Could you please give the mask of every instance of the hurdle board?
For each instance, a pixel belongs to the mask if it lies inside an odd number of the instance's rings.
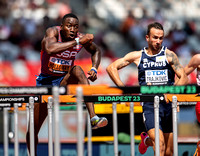
[[[114,87],[106,85],[91,85],[93,86],[87,85],[69,85],[66,87],[59,87],[59,94],[61,95],[65,95],[67,91],[69,95],[75,95],[76,93],[76,88],[78,87],[82,87],[83,89],[83,95],[92,95],[96,94],[105,95],[110,95],[115,94],[113,95],[120,94],[140,94],[138,93],[145,94],[193,94],[200,93],[200,87],[196,85],[176,86],[148,86],[120,87]],[[0,95],[47,95],[52,94],[52,86],[46,86],[36,87],[33,86],[29,87],[0,87]]]
[[[18,103],[18,107],[22,107],[23,104],[21,103],[29,103],[29,98],[30,96],[16,96],[12,95],[14,96],[0,96],[0,108],[5,107],[10,107],[8,108],[14,107],[14,103]],[[32,96],[34,98],[34,102],[40,102],[40,97],[38,96]]]
[[[68,94],[72,94],[75,95],[76,93],[76,89],[78,86],[82,87],[84,96],[85,95],[91,95],[95,94],[108,95],[115,94],[113,95],[120,94],[140,94],[138,93],[145,94],[193,94],[200,93],[200,87],[196,85],[175,86],[166,86],[168,85],[160,86],[140,86],[128,87],[130,86],[124,87],[114,87],[106,85],[95,85],[91,86],[85,85],[69,85],[67,86]]]
[[[20,86],[16,87],[0,87],[0,95],[47,95],[52,94],[52,91],[53,87],[51,86],[38,86],[40,87],[33,86],[29,86],[25,87],[23,86]],[[66,94],[66,88],[64,87],[59,87],[59,94]]]

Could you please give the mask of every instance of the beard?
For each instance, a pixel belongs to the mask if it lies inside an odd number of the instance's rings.
[[[151,48],[156,51],[159,51],[161,49],[161,45],[157,45],[153,46],[153,44]]]

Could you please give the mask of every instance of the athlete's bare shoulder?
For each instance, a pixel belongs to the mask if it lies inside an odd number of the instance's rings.
[[[166,57],[168,61],[170,64],[174,62],[175,60],[175,62],[178,61],[178,58],[176,54],[172,51],[168,49],[166,49]]]
[[[188,67],[197,68],[197,67],[200,68],[200,54],[195,54],[197,55],[194,55],[191,59],[188,64]]]
[[[57,37],[58,35],[58,28],[55,26],[47,28],[46,32],[45,37]]]
[[[56,26],[52,27],[50,27],[47,29],[45,34],[43,38],[41,44],[42,42],[42,48],[44,51],[44,48],[47,42],[48,43],[53,42],[57,42],[58,36],[58,28],[57,30]]]
[[[197,54],[193,56],[192,59],[194,59],[194,60],[199,62],[200,65],[200,54]]]
[[[138,51],[134,51],[130,52],[124,56],[124,59],[132,63],[132,62],[136,64],[137,65],[138,65],[142,54],[142,50]]]
[[[174,52],[168,49],[166,49],[166,57],[170,65],[171,65],[175,72],[183,68],[181,65],[177,56]]]

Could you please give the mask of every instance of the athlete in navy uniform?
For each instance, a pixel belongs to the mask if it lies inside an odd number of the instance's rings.
[[[164,36],[164,31],[163,27],[160,23],[154,22],[156,23],[149,24],[147,29],[146,40],[148,44],[148,47],[143,49],[139,51],[134,51],[127,54],[122,58],[118,59],[107,67],[107,71],[110,77],[117,86],[125,86],[123,82],[121,81],[119,75],[117,71],[127,66],[132,63],[136,64],[138,68],[138,80],[140,85],[180,85],[184,85],[188,83],[188,79],[185,73],[183,68],[180,64],[176,54],[165,47],[162,44]],[[165,156],[163,155],[172,156],[173,154],[173,143],[172,120],[172,116],[171,103],[162,102],[164,103],[160,103],[160,112],[159,110],[160,125],[159,129],[160,135],[160,156]],[[155,152],[155,137],[154,114],[154,109],[153,102],[144,102],[143,105],[143,117],[147,133],[141,133],[141,142],[139,146],[139,153],[144,154],[149,146],[153,146]],[[174,80],[175,74],[178,76],[179,80],[174,84]]]
[[[37,86],[43,86],[47,85],[58,86],[65,86],[69,84],[82,84],[89,85],[89,80],[94,81],[97,79],[97,70],[99,66],[101,58],[101,52],[99,48],[93,41],[93,34],[83,34],[79,32],[79,21],[76,15],[71,13],[67,14],[63,17],[61,25],[48,28],[44,37],[42,41],[41,60],[41,72],[36,81]],[[35,104],[34,109],[34,121],[35,143],[35,151],[37,151],[38,138],[38,134],[41,127],[47,115],[47,104]],[[91,55],[92,66],[91,69],[88,73],[88,78],[85,74],[81,67],[74,65],[75,56],[84,47]],[[108,121],[105,117],[98,117],[94,111],[94,107],[93,103],[86,103],[87,108],[91,119],[92,128],[95,129],[106,126]],[[26,136],[28,149],[30,150],[29,128]]]

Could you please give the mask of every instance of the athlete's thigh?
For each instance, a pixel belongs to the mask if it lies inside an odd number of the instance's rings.
[[[156,136],[155,132],[155,128],[153,128],[148,131],[147,132],[151,140],[155,142],[155,134]],[[162,141],[164,141],[164,136],[162,130],[159,129],[159,139]]]
[[[69,76],[67,82],[67,84],[89,84],[89,82],[84,72],[80,66],[74,66],[70,71]]]

